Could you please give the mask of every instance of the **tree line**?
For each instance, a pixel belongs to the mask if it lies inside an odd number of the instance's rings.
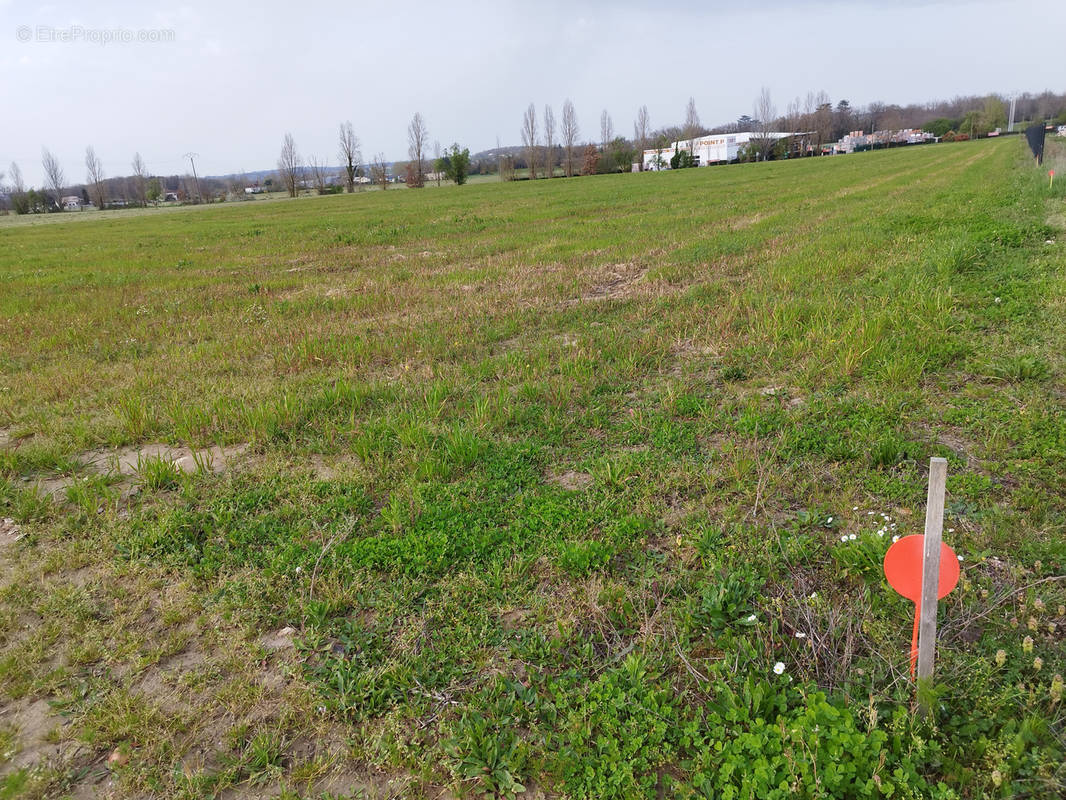
[[[695,164],[691,154],[697,139],[706,135],[751,132],[751,143],[741,157],[747,160],[764,160],[785,155],[813,155],[823,153],[823,147],[859,130],[866,133],[919,129],[947,139],[983,136],[1008,124],[1008,98],[997,95],[957,97],[950,100],[902,106],[875,102],[857,108],[844,98],[834,104],[826,91],[810,92],[789,102],[781,114],[766,87],[753,102],[753,113],[740,116],[736,121],[707,126],[702,123],[694,98],[689,97],[680,122],[653,129],[646,104],[639,107],[634,115],[632,139],[615,135],[613,119],[606,109],[600,113],[599,141],[580,143],[573,103],[568,98],[563,105],[562,142],[554,140],[554,113],[550,105],[545,107],[540,126],[535,103],[530,103],[523,116],[521,127],[522,149],[509,157],[507,177],[515,178],[515,169],[525,169],[529,179],[556,176],[559,165],[566,176],[644,169],[644,151],[658,150],[663,162],[675,167]],[[1015,122],[1019,127],[1037,119],[1066,124],[1066,94],[1023,94],[1016,97]],[[792,134],[787,143],[771,135],[773,131]],[[687,151],[672,152],[672,143],[688,143]]]
[[[415,113],[407,128],[408,162],[390,165],[382,151],[364,163],[360,141],[350,120],[339,124],[337,148],[341,174],[335,175],[319,155],[302,158],[291,133],[285,134],[277,163],[277,184],[292,197],[304,189],[323,194],[335,191],[353,192],[369,183],[384,188],[401,177],[408,187],[421,188],[430,180],[464,184],[470,174],[494,172],[503,180],[514,180],[522,169],[529,179],[626,171],[644,168],[644,151],[655,149],[675,167],[693,163],[680,152],[667,152],[673,142],[687,142],[690,153],[697,138],[705,135],[752,131],[753,137],[744,159],[759,160],[787,155],[819,154],[823,147],[852,131],[923,129],[945,139],[979,137],[1007,125],[1009,98],[998,95],[956,97],[950,100],[904,105],[873,102],[858,108],[843,98],[834,103],[825,91],[811,91],[790,101],[781,115],[765,87],[753,103],[752,114],[741,115],[737,120],[708,127],[701,122],[694,98],[690,97],[682,113],[682,122],[653,129],[646,104],[636,108],[631,137],[617,134],[611,114],[605,109],[600,113],[598,138],[582,138],[574,103],[566,98],[557,117],[550,103],[539,112],[535,103],[528,104],[520,125],[521,146],[472,155],[457,143],[442,150],[439,142],[429,143],[429,130],[422,113]],[[62,164],[46,146],[42,151],[43,187],[27,187],[18,163],[12,162],[6,174],[0,170],[0,208],[22,214],[62,210],[62,198],[73,195],[100,208],[116,205],[146,206],[171,196],[196,202],[242,194],[249,181],[235,174],[228,181],[175,175],[166,177],[151,175],[139,152],[133,155],[130,175],[108,178],[92,145],[85,150],[86,181],[68,185]],[[1014,98],[1016,123],[1020,126],[1034,120],[1051,120],[1066,125],[1066,93],[1023,93]],[[774,130],[793,134],[786,145],[768,134]]]

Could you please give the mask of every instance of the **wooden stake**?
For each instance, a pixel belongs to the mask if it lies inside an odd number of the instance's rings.
[[[922,589],[919,613],[919,632],[917,670],[919,683],[932,680],[935,654],[936,626],[942,535],[946,485],[947,461],[943,458],[931,458],[930,463],[927,508],[923,549],[923,566]]]

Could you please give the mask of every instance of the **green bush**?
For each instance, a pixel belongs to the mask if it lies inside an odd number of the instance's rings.
[[[554,683],[550,688],[557,712],[554,729],[547,739],[546,750],[555,756],[547,767],[557,774],[567,797],[601,799],[655,797],[659,770],[673,758],[673,720],[678,711],[672,706],[673,694],[658,683],[647,662],[637,655],[629,655],[621,666],[606,671],[590,684],[576,677]]]
[[[799,798],[951,797],[947,791],[939,788],[932,795],[913,758],[906,751],[904,737],[881,729],[861,727],[850,711],[829,703],[821,692],[803,696],[790,704],[785,694],[764,681],[750,678],[736,691],[723,686],[717,702],[707,708],[705,720],[687,724],[681,742],[695,754],[689,763],[691,795],[719,800],[781,800]],[[888,726],[893,729],[906,728],[906,712],[901,709]]]

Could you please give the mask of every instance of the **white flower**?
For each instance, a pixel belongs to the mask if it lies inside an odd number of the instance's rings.
[[[892,537],[892,539],[893,543],[898,542],[900,537],[897,535],[896,535]]]
[[[956,530],[953,528],[949,528],[948,531],[950,533],[952,533]]]
[[[807,635],[803,632],[798,631],[796,632],[795,633],[795,638],[800,639],[805,639]]]
[[[842,535],[840,538],[841,542],[846,542],[848,539],[847,535]]]
[[[875,512],[873,511],[869,511],[868,510],[867,515],[871,515],[871,516],[875,514]]]
[[[858,508],[856,505],[854,508],[853,506],[853,511],[857,511],[858,509]]]
[[[827,519],[827,523],[831,523],[833,521],[833,517],[831,516],[830,515]]]
[[[851,534],[850,534],[848,538],[851,540],[855,540],[857,537],[857,535],[853,533]]]
[[[996,304],[1000,304],[1001,302],[1001,298],[997,296],[994,301]]]
[[[747,617],[747,622],[752,622],[756,621],[756,614],[752,614]]]
[[[810,596],[810,599],[815,599],[817,596],[817,592],[812,592]]]
[[[779,661],[774,664],[773,670],[776,675],[780,675],[784,673],[785,669],[785,664]]]
[[[964,560],[964,556],[960,555],[957,556],[958,561],[962,562]]]

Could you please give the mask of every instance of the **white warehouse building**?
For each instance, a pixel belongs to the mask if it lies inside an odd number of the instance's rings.
[[[749,132],[726,134],[713,134],[697,138],[693,144],[693,154],[699,166],[706,166],[718,163],[727,163],[736,161],[741,150],[749,144],[751,140],[765,137],[776,140],[786,138],[794,134],[781,132],[768,132],[764,134]],[[662,150],[652,149],[643,151],[643,165],[645,170],[669,169],[670,160],[675,152],[689,149],[689,141],[685,140],[672,143]]]

